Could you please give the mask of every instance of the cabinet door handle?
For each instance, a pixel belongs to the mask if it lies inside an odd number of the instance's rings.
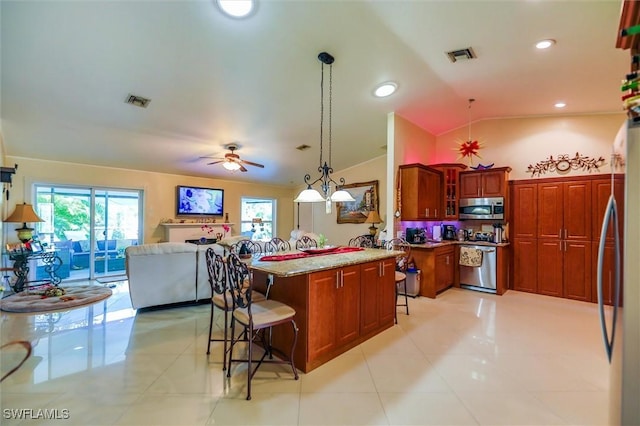
[[[561,239],[562,239],[562,228],[560,228],[558,234],[558,238]]]
[[[565,240],[568,239],[568,229],[565,228],[564,236]]]
[[[426,208],[425,211],[425,215],[428,219],[429,215],[429,208]]]
[[[344,270],[340,270],[340,287],[344,287]]]
[[[382,262],[379,262],[379,268],[378,266],[379,272],[378,270],[379,274],[379,277],[382,277],[384,272],[383,272],[384,270],[382,266]]]
[[[436,217],[437,219],[438,215],[438,211],[436,208],[435,211],[434,217]]]
[[[339,287],[339,271],[336,271],[336,289],[340,288]]]

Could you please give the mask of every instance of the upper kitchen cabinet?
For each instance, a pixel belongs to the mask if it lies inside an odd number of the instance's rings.
[[[443,175],[441,171],[429,167],[421,164],[399,165],[399,174],[400,202],[401,220],[437,220],[441,218],[442,210],[442,191]]]
[[[441,216],[441,219],[446,220],[458,220],[459,194],[459,173],[467,168],[466,164],[452,163],[446,164],[442,163],[430,165],[428,166],[440,171],[443,173],[443,208]]]
[[[538,184],[538,238],[546,238],[566,240],[591,240],[592,230],[592,205],[591,200],[592,196],[591,181],[587,180],[577,180],[575,181],[556,181]]]
[[[512,223],[510,230],[512,239],[521,238],[537,238],[537,222],[538,188],[536,183],[525,183],[513,182],[511,186],[511,194],[510,198],[512,207],[511,215]]]
[[[598,179],[593,180],[591,184],[592,186],[592,241],[599,241],[601,234],[601,230],[605,212],[611,192],[611,184],[612,180],[609,176],[608,178]],[[624,175],[615,175],[613,181],[615,198],[617,203],[618,223],[621,231],[624,224]],[[610,226],[606,234],[606,241],[613,241],[612,227]]]
[[[495,168],[487,170],[469,171],[464,171],[459,173],[460,198],[476,198],[499,197],[506,197],[509,173],[511,170],[510,166],[509,167]]]

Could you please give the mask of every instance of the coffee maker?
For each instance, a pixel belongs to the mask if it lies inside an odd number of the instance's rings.
[[[454,225],[442,225],[442,235],[444,240],[456,240],[457,236],[456,233],[456,229]]]
[[[406,233],[406,241],[412,244],[424,244],[426,241],[426,236],[425,229],[421,228],[406,228],[405,235]]]

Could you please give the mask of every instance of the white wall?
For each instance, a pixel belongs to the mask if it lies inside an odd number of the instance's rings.
[[[337,210],[334,202],[331,214],[325,214],[325,203],[301,203],[301,221],[300,229],[314,232],[318,234],[322,233],[328,240],[328,244],[337,245],[346,245],[350,239],[358,235],[368,234],[370,224],[337,224]],[[333,179],[337,181],[342,176],[348,184],[378,180],[378,192],[380,208],[385,205],[387,188],[386,181],[387,170],[386,165],[386,154],[372,160],[333,174]],[[387,221],[386,215],[380,210],[381,220]],[[379,228],[386,226],[384,223],[375,226]]]
[[[611,171],[609,164],[611,152],[611,145],[618,130],[627,116],[622,113],[574,116],[557,116],[484,120],[471,124],[471,137],[480,141],[483,146],[480,151],[481,158],[473,159],[473,165],[495,163],[495,167],[508,166],[512,168],[510,179],[514,180],[529,179],[533,176],[527,172],[528,166],[547,160],[551,155],[555,158],[563,154],[568,154],[571,159],[577,152],[582,155],[594,158],[604,157],[607,164],[594,173],[607,173]],[[456,149],[459,143],[468,139],[469,132],[466,126],[438,136],[435,156],[429,159],[430,163],[449,162],[460,162],[469,165],[468,159],[460,160]],[[590,172],[581,170],[572,170],[569,175],[584,175]],[[538,177],[557,177],[562,175],[553,172]]]

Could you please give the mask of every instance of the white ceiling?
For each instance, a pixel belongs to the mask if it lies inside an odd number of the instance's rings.
[[[619,83],[629,69],[629,53],[615,48],[621,2],[617,1],[478,1],[260,1],[256,14],[244,20],[226,18],[212,1],[6,1],[0,2],[1,24],[1,118],[6,154],[11,155],[189,175],[300,185],[305,172],[315,176],[319,158],[320,64],[316,56],[324,50],[336,57],[333,67],[333,169],[340,170],[384,154],[387,114],[394,111],[436,135],[469,123],[468,98],[476,98],[471,110],[472,119],[558,114],[553,105],[559,99],[569,103],[562,114],[621,112]],[[266,165],[264,169],[248,166],[248,172],[231,174],[220,165],[208,166],[202,156],[223,156],[226,143],[238,143],[240,157]],[[375,85],[386,80],[397,81],[400,90],[392,97],[378,100],[371,95]],[[444,52],[472,46],[479,58],[451,63]],[[145,110],[123,103],[129,93],[152,99]],[[554,48],[544,51],[533,49],[534,42],[544,37],[558,40]],[[303,143],[313,147],[303,153],[294,148]]]

